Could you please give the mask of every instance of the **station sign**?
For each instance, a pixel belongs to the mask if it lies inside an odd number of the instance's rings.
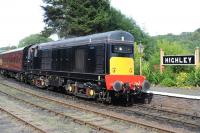
[[[169,55],[165,55],[167,56],[163,56],[163,65],[195,65],[195,55],[178,55],[180,56],[171,55],[173,56]]]

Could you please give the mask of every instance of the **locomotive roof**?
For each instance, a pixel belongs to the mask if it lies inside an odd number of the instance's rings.
[[[23,48],[19,48],[10,50],[0,53],[0,55],[3,54],[11,53],[21,51],[23,51],[25,47],[21,47]]]
[[[63,47],[70,46],[74,46],[90,44],[101,43],[107,43],[111,42],[116,43],[128,43],[133,44],[134,38],[129,32],[124,32],[126,31],[117,30],[119,31],[113,31],[102,33],[95,34],[81,37],[70,38],[68,39],[56,41],[44,43],[33,45],[32,48],[37,47],[37,45],[39,49],[47,49]]]

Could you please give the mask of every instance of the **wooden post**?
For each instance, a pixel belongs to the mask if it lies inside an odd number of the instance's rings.
[[[199,62],[200,62],[199,57],[200,59],[199,54],[199,47],[196,47],[195,54],[195,68],[198,69],[200,65]]]
[[[163,60],[164,52],[161,48],[160,50],[160,73],[163,73]]]
[[[140,57],[140,75],[142,75],[142,57]]]

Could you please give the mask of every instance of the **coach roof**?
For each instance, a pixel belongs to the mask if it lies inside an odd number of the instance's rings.
[[[107,43],[111,42],[116,43],[128,43],[133,44],[134,38],[129,32],[127,32],[119,30],[120,31],[113,31],[102,33],[95,34],[81,37],[76,37],[63,40],[50,42],[39,44],[34,45],[31,47],[36,47],[37,45],[39,49],[47,49],[63,47],[72,46],[83,45],[88,44],[103,43]]]
[[[20,51],[23,51],[24,49],[24,47],[20,48],[10,50],[0,53],[0,55],[3,54],[1,55],[5,54],[12,53]]]

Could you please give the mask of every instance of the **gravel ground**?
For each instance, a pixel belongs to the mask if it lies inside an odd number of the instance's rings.
[[[30,107],[22,103],[20,103],[11,98],[9,98],[6,96],[2,94],[0,94],[0,106],[5,109],[10,111],[19,117],[44,130],[48,132],[55,133],[59,132],[66,133],[72,133],[70,132],[77,133],[86,133],[91,132],[89,133],[98,132],[86,126],[82,125],[80,125],[71,121],[72,120],[63,119],[59,117],[44,111],[42,111],[36,108]],[[0,128],[0,132],[3,133],[7,133],[7,131],[4,132],[4,130],[11,130],[8,128],[10,125],[10,123],[9,123],[5,124],[5,128],[1,128],[1,125]],[[7,123],[5,122],[8,120],[6,119],[0,119],[0,123]],[[19,130],[21,129],[14,126],[12,127],[14,128],[16,127],[18,131]]]
[[[178,112],[183,113],[199,116],[200,118],[200,100],[196,100],[180,98],[164,96],[158,95],[154,95],[150,105],[151,106],[159,107],[160,108],[167,109],[169,110]]]
[[[193,115],[199,116],[200,118],[200,100],[188,99],[172,97],[158,95],[154,95],[152,100],[151,105],[155,106],[159,106],[164,109],[166,108],[170,108],[170,109],[178,112],[187,113]],[[151,90],[154,91],[164,92],[171,93],[181,94],[185,95],[200,96],[200,87],[192,88],[191,89],[187,88],[183,88],[167,87],[163,87],[158,86],[154,87],[151,87]]]
[[[34,133],[34,131],[29,128],[28,129],[25,125],[18,123],[17,122],[17,121],[3,112],[0,112],[0,133]]]

